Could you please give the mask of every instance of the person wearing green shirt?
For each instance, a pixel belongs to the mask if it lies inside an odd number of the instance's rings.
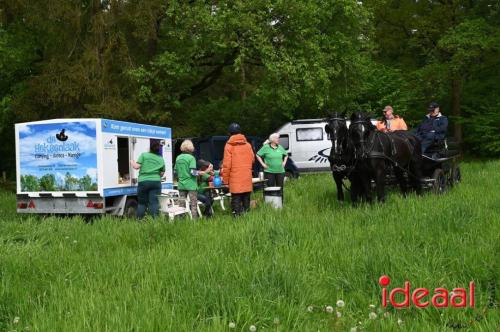
[[[265,141],[261,149],[257,153],[257,159],[264,169],[265,176],[267,180],[267,185],[273,187],[275,186],[283,188],[285,173],[285,169],[284,167],[288,158],[288,153],[279,143],[279,133],[274,133],[269,136],[269,139]]]
[[[195,157],[193,156],[194,150],[194,146],[191,140],[184,140],[180,146],[181,154],[177,156],[174,169],[178,179],[178,189],[181,197],[189,197],[191,214],[194,219],[198,218],[197,208],[198,200],[198,177],[203,175],[207,172],[197,170],[197,165]]]
[[[158,140],[152,139],[150,142],[150,151],[141,154],[137,161],[131,160],[131,164],[133,168],[139,170],[137,194],[138,198],[137,218],[144,218],[147,207],[154,218],[158,215],[159,206],[157,197],[161,192],[161,178],[165,171],[165,163],[160,154],[161,145]]]

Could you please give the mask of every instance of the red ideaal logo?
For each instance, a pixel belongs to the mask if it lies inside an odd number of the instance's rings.
[[[469,284],[469,289],[461,288],[455,288],[450,292],[444,288],[435,288],[430,301],[426,300],[424,298],[432,293],[426,288],[416,288],[411,292],[411,286],[409,281],[405,281],[404,288],[395,288],[390,291],[389,296],[389,301],[392,306],[396,308],[410,307],[410,299],[414,305],[420,308],[424,308],[432,304],[434,307],[439,308],[447,307],[451,304],[452,307],[467,307],[467,297],[469,307],[473,308],[475,304],[474,291],[475,293],[475,285],[472,280]],[[384,275],[379,278],[379,283],[382,287],[382,306],[387,307],[388,298],[387,300],[388,289],[386,288],[390,283],[390,278]],[[404,301],[397,303],[395,298],[398,293],[404,295]],[[448,296],[451,292],[451,298]]]

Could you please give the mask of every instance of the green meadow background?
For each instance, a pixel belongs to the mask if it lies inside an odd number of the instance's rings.
[[[198,222],[181,219],[172,222],[148,219],[144,222],[111,217],[98,218],[92,223],[86,223],[79,217],[68,218],[20,216],[15,213],[15,194],[0,192],[0,331],[248,331],[252,325],[259,331],[349,331],[355,327],[359,331],[499,331],[500,321],[498,301],[500,247],[500,161],[462,163],[463,182],[443,195],[426,194],[422,197],[411,196],[405,200],[397,191],[391,191],[386,204],[363,205],[357,208],[337,203],[333,181],[329,174],[306,175],[286,185],[285,209],[278,212],[263,204],[237,221],[219,209],[215,218]],[[392,278],[391,287],[403,287],[404,281],[409,280],[413,287],[444,288],[466,287],[472,279],[476,284],[476,307],[464,309],[413,308],[401,310],[381,308],[381,290],[377,280],[384,273]],[[337,300],[344,301],[345,307],[336,308]],[[374,319],[368,318],[372,311],[378,316]],[[334,308],[332,313],[327,312],[326,305]],[[254,195],[261,200],[261,192]]]

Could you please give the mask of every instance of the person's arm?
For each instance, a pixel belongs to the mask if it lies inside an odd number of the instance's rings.
[[[378,120],[376,124],[376,127],[378,131],[386,132],[384,131],[386,131],[386,127],[384,123],[383,122],[383,121]]]
[[[143,154],[141,154],[138,159],[137,162],[133,160],[130,160],[130,163],[133,168],[137,170],[139,170],[141,167],[142,162],[143,164],[143,158],[144,160]]]
[[[267,169],[269,167],[257,153],[256,158],[260,164],[261,164],[264,169]]]
[[[400,118],[401,124],[401,130],[406,130],[404,131],[408,130],[407,124],[406,123],[403,118]]]
[[[160,170],[160,177],[163,177],[165,173],[165,164],[163,160],[163,165],[161,169]]]
[[[285,154],[282,165],[283,165],[284,168],[286,164],[289,157],[288,154]]]
[[[287,150],[283,147],[284,146],[279,145],[280,148],[284,158],[283,159],[282,165],[284,168],[286,164],[289,157],[288,154]]]
[[[197,170],[196,165],[196,159],[193,157],[189,164],[190,174],[195,177],[200,176],[204,174],[205,174],[205,172],[200,170]]]
[[[439,121],[436,126],[436,135],[438,139],[444,139],[446,136],[448,125],[448,118],[443,116]]]
[[[223,180],[226,185],[229,185],[229,180],[231,171],[232,157],[232,150],[230,145],[228,144],[227,143],[224,149],[223,166]]]
[[[255,156],[255,157],[257,160],[265,170],[266,169],[269,167],[262,158],[264,157],[265,159],[265,144],[264,146],[260,148]]]

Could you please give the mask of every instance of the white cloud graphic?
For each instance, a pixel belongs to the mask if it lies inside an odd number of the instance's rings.
[[[27,125],[20,125],[18,128],[20,134],[29,135],[32,133],[32,132],[31,128]]]
[[[96,181],[97,177],[97,169],[95,168],[88,168],[86,171],[86,175],[89,175],[93,181]]]
[[[48,138],[54,138],[61,131],[58,129],[49,129],[37,132],[35,126],[30,127],[31,135],[22,138],[19,142],[19,155],[22,170],[35,169],[41,166],[52,165],[60,163],[65,164],[72,164],[81,171],[85,172],[86,167],[96,168],[96,160],[90,164],[88,157],[95,158],[97,145],[95,134],[82,131],[75,131],[79,124],[71,123],[67,127],[66,133],[69,137],[67,141],[63,142],[55,140],[49,144]],[[61,158],[37,159],[35,156],[35,147],[39,144],[55,145],[59,146],[70,145],[73,143],[78,143],[78,149],[70,152],[80,153],[79,158]],[[87,158],[85,166],[82,158]],[[59,127],[61,124],[55,124]]]

